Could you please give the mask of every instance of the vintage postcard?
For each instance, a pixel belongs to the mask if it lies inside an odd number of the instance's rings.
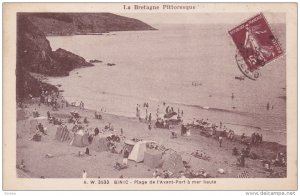
[[[78,3],[4,3],[3,16],[4,30],[3,63],[4,91],[3,168],[3,190],[293,190],[297,188],[297,3]]]

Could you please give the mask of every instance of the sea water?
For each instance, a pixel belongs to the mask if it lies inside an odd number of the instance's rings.
[[[53,49],[62,48],[81,56],[88,60],[97,59],[103,61],[91,67],[73,70],[68,77],[52,77],[48,80],[54,84],[61,84],[64,91],[63,95],[69,102],[78,101],[84,101],[86,108],[99,110],[103,107],[109,113],[131,117],[136,115],[136,105],[148,102],[150,106],[149,111],[155,119],[157,107],[164,113],[163,102],[173,107],[175,111],[183,110],[185,121],[195,119],[206,119],[217,124],[221,122],[226,126],[233,129],[240,134],[244,132],[248,135],[255,131],[264,134],[264,139],[286,144],[286,65],[284,56],[262,68],[260,77],[256,82],[246,78],[240,81],[234,78],[242,75],[237,66],[235,59],[236,49],[227,32],[232,26],[228,25],[214,25],[200,24],[196,25],[176,24],[154,25],[159,30],[151,31],[139,31],[113,32],[100,35],[52,36],[48,38]],[[285,25],[274,24],[274,33],[285,48]],[[116,66],[107,66],[107,63],[114,63]],[[267,102],[271,107],[267,110]],[[191,84],[198,83],[197,87]]]

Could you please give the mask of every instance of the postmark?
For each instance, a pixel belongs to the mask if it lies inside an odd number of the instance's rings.
[[[274,35],[267,21],[261,12],[238,26],[235,27],[228,32],[232,39],[237,49],[237,52],[235,56],[236,62],[239,68],[244,75],[253,80],[256,80],[259,76],[259,69],[263,67],[267,64],[271,62],[283,54],[284,52],[278,40]]]

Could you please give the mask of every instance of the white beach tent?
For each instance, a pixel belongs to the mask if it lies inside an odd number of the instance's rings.
[[[73,138],[70,144],[71,146],[84,147],[89,145],[88,138],[88,132],[87,132],[83,130],[79,130],[79,131],[75,133]]]
[[[128,158],[130,160],[132,160],[136,162],[142,162],[144,159],[144,154],[147,149],[147,144],[150,143],[158,143],[154,141],[140,141],[136,143],[133,148]]]
[[[117,133],[115,132],[111,133],[111,132],[107,134],[99,134],[93,138],[93,140],[89,147],[92,150],[99,152],[107,151],[108,149],[108,143],[107,138],[112,136],[113,135]]]

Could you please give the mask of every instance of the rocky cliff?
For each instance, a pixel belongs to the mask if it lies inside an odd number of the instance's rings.
[[[17,16],[17,63],[16,67],[17,89],[17,100],[22,100],[28,98],[29,94],[34,96],[38,96],[42,89],[57,90],[57,88],[49,84],[43,83],[37,79],[32,77],[30,72],[42,74],[48,76],[67,76],[71,70],[82,67],[93,66],[83,58],[77,55],[62,49],[57,49],[56,51],[52,51],[50,44],[45,35],[72,35],[77,34],[100,33],[111,31],[145,30],[155,29],[140,21],[107,13],[92,14],[58,13],[19,13]]]
[[[82,34],[99,33],[103,33],[113,31],[126,31],[149,30],[154,30],[154,28],[145,23],[135,19],[121,16],[109,13],[33,13],[31,14],[27,14],[31,22],[47,35],[69,35]]]

